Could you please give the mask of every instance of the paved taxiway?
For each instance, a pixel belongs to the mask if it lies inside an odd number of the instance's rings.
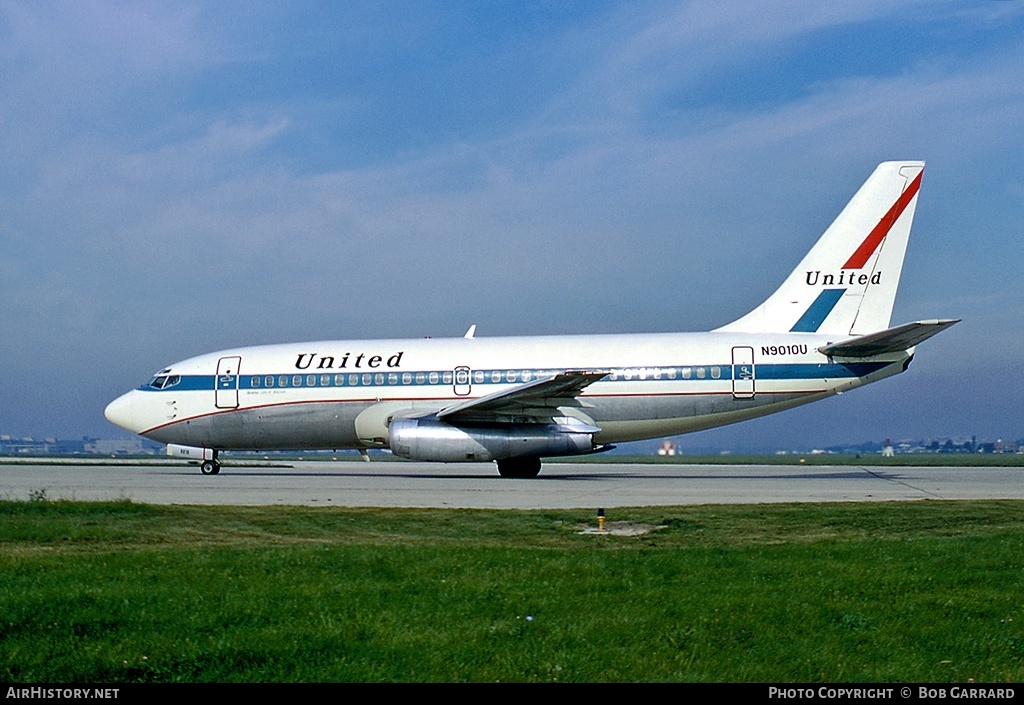
[[[512,508],[577,508],[703,504],[919,500],[924,499],[1024,499],[1024,467],[869,467],[861,466],[695,465],[600,463],[574,464],[546,463],[540,477],[532,480],[500,479],[492,464],[433,464],[409,462],[350,462],[308,461],[270,467],[225,466],[218,476],[202,476],[195,466],[162,464],[75,465],[65,464],[0,464],[0,499],[23,500],[44,496],[48,499],[106,500],[128,499],[140,503],[185,504]]]

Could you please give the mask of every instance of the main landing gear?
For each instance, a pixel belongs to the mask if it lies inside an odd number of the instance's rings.
[[[215,475],[219,473],[221,468],[221,464],[218,458],[218,451],[214,449],[212,452],[214,456],[210,459],[206,459],[201,463],[200,468],[203,475]]]
[[[522,457],[520,458],[510,458],[497,461],[499,476],[507,478],[524,479],[537,477],[541,469],[541,462],[540,458],[532,457]]]

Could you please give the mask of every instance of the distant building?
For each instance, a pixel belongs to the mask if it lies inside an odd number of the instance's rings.
[[[106,440],[97,439],[85,444],[84,449],[86,453],[106,455],[127,454],[137,454],[142,453],[144,449],[142,441],[134,439],[122,440],[118,439]]]
[[[1012,442],[1005,442],[1000,439],[993,444],[992,452],[998,454],[1006,453],[1013,454],[1020,452],[1020,447],[1018,443]]]

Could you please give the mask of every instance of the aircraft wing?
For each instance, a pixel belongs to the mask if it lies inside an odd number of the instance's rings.
[[[557,408],[569,406],[579,407],[586,405],[577,398],[583,389],[607,375],[606,371],[571,370],[549,377],[543,378],[512,388],[478,398],[465,400],[440,410],[436,416],[440,419],[495,419],[499,416],[523,416],[537,418],[549,418],[562,415]]]
[[[885,353],[905,351],[957,323],[960,319],[938,319],[910,323],[883,331],[819,347],[819,351],[829,356],[854,357],[868,357]]]

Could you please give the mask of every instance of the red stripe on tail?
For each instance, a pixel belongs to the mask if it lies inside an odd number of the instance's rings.
[[[893,225],[898,220],[920,188],[923,172],[923,168],[916,177],[860,245],[847,262],[843,265],[842,269],[861,269],[874,253]]]

